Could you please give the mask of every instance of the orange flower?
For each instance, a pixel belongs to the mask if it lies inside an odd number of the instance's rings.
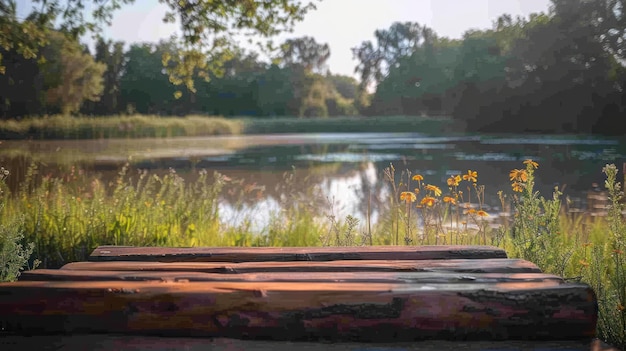
[[[425,189],[433,192],[435,196],[441,196],[442,192],[440,188],[436,186],[428,184],[429,185],[426,185]]]
[[[477,172],[475,171],[468,170],[467,174],[464,174],[463,176],[463,180],[474,182],[478,181],[477,180]]]
[[[418,174],[417,174],[413,176],[412,179],[413,180],[418,181],[422,181],[424,179],[422,175]]]
[[[460,175],[455,175],[457,176],[452,176],[448,178],[447,182],[448,186],[452,187],[454,186],[458,186],[461,180],[461,179]]]
[[[415,193],[411,192],[402,192],[400,196],[400,200],[403,201],[405,201],[407,203],[411,203],[416,201],[416,197]]]
[[[456,200],[453,197],[445,196],[443,199],[444,202],[447,203],[456,204]]]
[[[478,210],[480,211],[477,211],[477,215],[481,217],[488,217],[489,215],[486,211],[482,210]]]
[[[421,200],[420,204],[425,206],[432,207],[434,204],[436,200],[435,198],[431,197],[425,197]]]
[[[522,162],[527,165],[531,165],[534,169],[538,168],[538,163],[532,160],[532,159],[528,159]]]
[[[514,169],[510,171],[509,176],[511,181],[522,182],[526,182],[527,180],[527,175],[526,170]]]
[[[523,184],[519,182],[514,182],[513,181],[512,186],[513,191],[518,192],[523,192]]]
[[[470,209],[468,210],[464,213],[471,214],[475,214],[476,212],[476,210],[474,209]]]

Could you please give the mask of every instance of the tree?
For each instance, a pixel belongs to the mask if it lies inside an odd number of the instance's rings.
[[[262,92],[260,84],[267,69],[265,64],[258,60],[258,54],[254,53],[248,53],[241,49],[236,49],[232,58],[224,63],[223,68],[223,74],[221,77],[213,76],[209,82],[199,81],[198,84],[197,100],[200,105],[199,108],[204,111],[208,111],[214,114],[231,115],[256,115],[265,114],[261,111],[264,106],[260,106],[259,99]],[[270,89],[268,93],[273,95],[279,92]]]
[[[291,110],[290,105],[294,99],[294,95],[288,70],[281,68],[277,65],[273,64],[258,77],[257,82],[258,91],[257,96],[257,103],[260,113],[265,116],[288,115],[296,115],[297,113]]]
[[[334,87],[341,96],[345,99],[353,100],[357,98],[358,81],[354,78],[349,76],[341,75],[334,75],[329,73],[326,77]]]
[[[178,50],[176,43],[169,41],[162,41],[158,44],[133,44],[125,54],[124,74],[120,82],[120,101],[122,108],[129,112],[136,112],[144,114],[171,113],[174,105],[176,87],[169,82],[168,77],[163,68],[162,57],[165,53],[172,53]]]
[[[3,58],[7,52],[13,51],[25,59],[32,59],[37,58],[39,48],[47,44],[47,37],[49,18],[42,14],[34,13],[28,16],[25,20],[21,21],[17,18],[17,10],[16,1],[12,0],[0,0],[0,47],[5,53],[0,52],[0,74],[5,74],[7,68],[3,64]]]
[[[299,67],[308,73],[312,72],[323,73],[326,62],[330,56],[330,49],[328,44],[318,44],[313,37],[305,37],[286,40],[284,44],[281,45],[282,53],[281,58],[286,65],[290,67]]]
[[[597,107],[607,102],[599,102],[616,90],[615,76],[611,74],[619,65],[602,41],[593,20],[587,13],[564,11],[549,14],[532,15],[522,26],[524,34],[514,42],[507,65],[509,87],[517,96],[522,97],[521,108],[518,113],[528,116],[521,127],[530,130],[540,130],[590,132],[602,112]],[[573,1],[567,8],[574,5]]]
[[[124,42],[119,42],[113,43],[99,38],[96,44],[95,60],[106,65],[106,70],[103,78],[104,89],[100,100],[96,105],[95,110],[96,114],[107,115],[119,112],[118,102],[119,98],[121,80],[125,61],[124,48]]]
[[[423,46],[433,45],[437,37],[432,29],[413,22],[395,22],[386,30],[375,30],[376,45],[369,41],[364,42],[358,47],[352,48],[353,55],[359,62],[355,70],[361,77],[361,89],[367,88],[370,83],[379,84],[389,72],[390,69],[398,66],[401,59],[409,56],[419,48]]]
[[[8,118],[29,115],[36,115],[42,112],[44,106],[42,97],[40,73],[39,65],[35,59],[27,59],[13,50],[11,51],[5,51],[0,48],[0,55],[3,55],[7,69],[6,74],[0,74],[0,113],[3,118]]]
[[[369,113],[402,114],[441,113],[443,109],[443,101],[446,91],[450,88],[458,51],[456,42],[438,38],[436,34],[430,28],[414,23],[395,23],[387,30],[379,30],[375,31],[376,45],[368,41],[353,49],[353,53],[360,62],[356,69],[361,76],[360,95],[371,84],[376,84],[376,92],[373,97]]]
[[[451,113],[455,118],[466,121],[468,125],[472,128],[482,124],[493,124],[493,119],[502,120],[502,113],[493,113],[501,103],[501,93],[506,81],[506,66],[508,58],[504,53],[504,49],[499,45],[497,33],[492,30],[481,31],[471,30],[465,33],[458,49],[457,59],[453,69],[453,87],[449,91],[450,99],[448,100]]]
[[[64,114],[69,114],[78,111],[85,100],[98,101],[104,87],[102,77],[107,65],[95,62],[92,56],[85,52],[78,42],[59,32],[50,32],[48,45],[43,48],[43,56],[47,59],[40,65],[44,78],[45,99],[47,104],[57,108]]]
[[[182,33],[181,44],[178,55],[165,56],[163,61],[172,82],[176,85],[185,85],[189,90],[194,91],[194,78],[195,73],[208,80],[210,71],[219,71],[221,64],[229,58],[229,50],[234,43],[233,36],[238,33],[253,38],[267,39],[291,28],[310,10],[315,9],[314,2],[303,3],[297,0],[242,0],[238,1],[224,0],[159,0],[168,6],[169,10],[164,19],[165,22],[179,21]],[[77,37],[89,33],[99,37],[102,24],[110,24],[114,11],[135,0],[33,0],[41,5],[34,7],[32,12],[26,20],[20,22],[16,16],[16,0],[0,0],[0,46],[6,50],[15,49],[27,58],[36,56],[37,48],[46,44],[48,31],[56,21],[60,23],[60,29]],[[85,8],[92,8],[91,16],[94,20],[87,20]],[[266,47],[272,48],[270,41]],[[171,60],[174,64],[168,65]]]
[[[626,0],[551,0],[552,4],[550,11],[553,16],[560,19],[564,25],[571,29],[583,30],[594,39],[602,43],[606,50],[620,59],[626,59]]]

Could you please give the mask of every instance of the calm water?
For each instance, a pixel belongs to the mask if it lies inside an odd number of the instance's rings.
[[[620,171],[626,159],[626,142],[622,139],[585,136],[514,136],[472,135],[432,136],[416,133],[326,133],[322,134],[305,134],[126,140],[55,141],[5,141],[0,144],[0,163],[11,170],[11,183],[13,187],[23,178],[25,169],[32,161],[38,162],[44,173],[65,172],[72,163],[89,172],[99,173],[104,179],[113,177],[125,162],[129,161],[132,167],[162,173],[171,168],[184,177],[192,180],[200,169],[215,171],[265,187],[267,196],[242,211],[266,212],[278,208],[281,189],[277,188],[283,180],[283,173],[295,169],[300,182],[307,176],[310,183],[318,186],[322,195],[334,204],[335,214],[365,216],[367,193],[372,194],[372,204],[383,200],[390,191],[383,177],[383,169],[393,163],[398,180],[404,170],[424,175],[426,182],[446,188],[446,180],[450,175],[464,173],[469,169],[478,171],[478,183],[486,186],[486,203],[498,211],[497,190],[511,191],[507,175],[512,168],[523,168],[522,161],[530,157],[540,163],[537,174],[537,188],[546,198],[557,185],[580,206],[584,206],[583,193],[590,189],[593,182],[603,185],[604,176],[600,169],[608,163],[615,163]],[[236,222],[236,214],[225,197],[223,206],[228,218]]]

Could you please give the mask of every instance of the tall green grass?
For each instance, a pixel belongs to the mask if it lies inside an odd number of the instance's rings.
[[[312,207],[310,196],[301,192],[297,179],[294,172],[286,174],[284,197],[281,201],[283,209],[272,214],[271,225],[258,233],[254,233],[250,226],[255,221],[254,213],[249,213],[234,224],[223,219],[218,204],[221,197],[227,192],[237,199],[235,207],[245,205],[246,201],[262,196],[263,189],[214,173],[199,171],[198,180],[188,184],[173,170],[162,176],[142,172],[130,174],[127,166],[121,169],[116,179],[108,184],[95,177],[88,177],[78,170],[73,169],[63,176],[55,178],[38,174],[37,166],[29,167],[25,180],[15,192],[4,196],[5,202],[0,211],[2,223],[25,235],[25,240],[34,244],[34,256],[41,259],[43,267],[58,267],[68,262],[85,260],[93,249],[99,245],[172,246],[246,246],[275,245],[307,246],[320,244],[316,233],[323,231]],[[22,222],[14,223],[13,218],[24,218]],[[4,193],[10,192],[5,186]]]
[[[433,117],[399,116],[371,117],[300,118],[291,117],[271,118],[229,118],[194,115],[183,117],[168,117],[141,115],[121,116],[78,117],[56,115],[54,116],[26,118],[21,120],[7,120],[0,124],[0,139],[85,139],[118,138],[160,138],[185,136],[189,137],[198,136],[245,134],[350,132],[420,132],[429,133],[456,130],[460,130],[458,121],[453,123],[452,119],[444,117],[437,118]]]
[[[509,256],[530,260],[546,272],[560,275],[567,280],[587,283],[595,290],[599,305],[598,335],[607,342],[623,349],[626,345],[626,226],[622,212],[622,186],[617,180],[617,167],[608,164],[603,170],[607,177],[605,186],[609,194],[610,205],[607,218],[592,217],[585,214],[572,215],[564,211],[558,189],[546,199],[533,188],[540,165],[528,159],[522,168],[510,171],[511,190],[499,192],[504,209],[509,209],[510,217],[494,219],[482,209],[486,187],[480,184],[478,172],[472,170],[449,178],[446,184],[433,184],[425,177],[405,171],[397,176],[393,164],[383,171],[389,185],[389,198],[377,205],[368,204],[368,212],[377,211],[380,219],[375,223],[360,223],[354,216],[338,217],[316,187],[294,169],[284,174],[279,186],[279,208],[269,214],[268,224],[259,230],[253,228],[259,214],[253,208],[265,195],[265,189],[255,184],[200,170],[196,180],[187,182],[173,170],[163,176],[121,168],[116,179],[108,183],[73,168],[60,177],[40,175],[36,166],[30,166],[25,179],[16,190],[10,191],[0,176],[0,265],[3,280],[15,279],[21,268],[34,265],[33,259],[40,259],[43,267],[54,268],[69,262],[86,260],[91,251],[99,245],[178,246],[316,246],[433,244],[494,245],[505,248]],[[241,215],[234,221],[227,220],[219,205],[227,195]]]
[[[20,120],[7,120],[0,124],[0,135],[2,139],[88,139],[111,138],[145,138],[149,137],[158,138],[185,136],[201,136],[239,134],[243,131],[243,121],[214,117],[208,117],[195,115],[184,117],[166,117],[141,115],[123,116],[77,117],[57,115],[39,118],[27,118]]]

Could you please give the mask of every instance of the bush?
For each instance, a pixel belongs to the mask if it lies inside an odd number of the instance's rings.
[[[28,266],[28,261],[34,249],[34,245],[30,243],[25,246],[23,244],[24,235],[23,230],[24,216],[11,217],[0,220],[0,282],[15,281],[23,269]],[[9,173],[4,167],[0,167],[0,216],[3,216],[4,201],[4,197],[6,193],[6,187],[5,180]]]

